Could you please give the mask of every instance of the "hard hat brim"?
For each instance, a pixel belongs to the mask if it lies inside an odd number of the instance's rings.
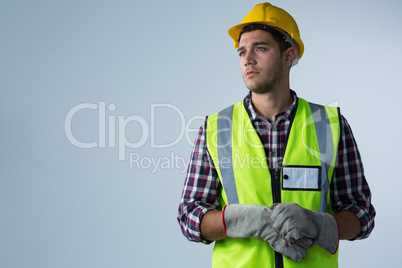
[[[231,37],[234,42],[234,48],[238,49],[239,45],[239,39],[240,33],[244,27],[253,24],[258,24],[269,25],[273,27],[277,28],[276,26],[271,24],[267,23],[267,21],[252,21],[254,22],[241,23],[231,27],[228,31],[229,36]],[[304,45],[300,37],[296,34],[291,34],[287,34],[292,37],[296,42],[296,44],[298,47],[298,53],[299,59],[301,58],[304,52]]]

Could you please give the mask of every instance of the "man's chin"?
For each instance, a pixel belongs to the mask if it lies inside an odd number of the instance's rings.
[[[272,91],[270,88],[252,88],[248,87],[248,89],[252,92],[256,94],[263,94],[268,93]]]
[[[266,90],[265,88],[260,86],[253,83],[245,83],[246,87],[252,92],[256,93],[257,94],[261,94],[265,92]]]

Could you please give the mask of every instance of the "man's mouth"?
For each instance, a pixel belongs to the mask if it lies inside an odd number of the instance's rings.
[[[250,70],[246,72],[246,77],[251,77],[257,74],[258,74],[258,72],[253,70]]]

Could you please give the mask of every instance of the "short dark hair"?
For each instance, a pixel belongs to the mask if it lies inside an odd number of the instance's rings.
[[[286,36],[274,28],[268,25],[260,24],[251,24],[246,26],[245,26],[240,33],[238,42],[240,42],[241,35],[244,33],[249,32],[256,30],[262,30],[271,33],[273,39],[277,42],[279,46],[280,52],[283,52],[288,49],[292,45],[288,42],[285,42],[286,38]]]

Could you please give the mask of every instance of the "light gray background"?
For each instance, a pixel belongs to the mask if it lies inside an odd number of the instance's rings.
[[[186,129],[197,129],[201,123],[195,116],[211,114],[243,98],[247,92],[240,75],[237,56],[227,32],[229,27],[240,22],[258,1],[13,1],[0,1],[0,153],[0,267],[210,267],[212,247],[185,241],[175,218],[184,180],[183,168],[174,159],[188,159],[192,145],[181,134],[180,112],[168,107],[154,109],[154,125],[151,124],[151,104],[170,104],[185,115]],[[271,1],[290,12],[298,23],[305,46],[305,54],[291,73],[291,87],[302,97],[314,102],[325,104],[337,102],[351,125],[359,146],[377,213],[376,228],[368,240],[354,242],[342,241],[340,247],[340,267],[394,267],[402,240],[400,203],[399,198],[402,185],[400,167],[400,119],[401,83],[402,3],[396,0],[374,1]],[[72,108],[85,103],[102,104],[114,104],[116,110],[106,110],[106,119],[115,120],[116,148],[108,143],[109,133],[104,148],[81,149],[75,146],[67,139],[64,125],[66,116]],[[71,126],[74,137],[83,142],[98,142],[98,110],[84,109],[74,115]],[[125,119],[131,116],[141,117],[150,127],[146,133],[138,121],[128,123],[122,135],[134,144],[144,138],[147,142],[139,148],[126,148],[126,160],[118,160],[119,117]],[[142,167],[130,166],[128,155],[136,152],[143,160]],[[153,169],[149,164],[152,159],[165,161],[170,156],[170,165]],[[177,143],[167,148],[153,148],[151,141],[151,127],[155,144],[167,144],[178,139]],[[113,125],[106,121],[107,130]]]

